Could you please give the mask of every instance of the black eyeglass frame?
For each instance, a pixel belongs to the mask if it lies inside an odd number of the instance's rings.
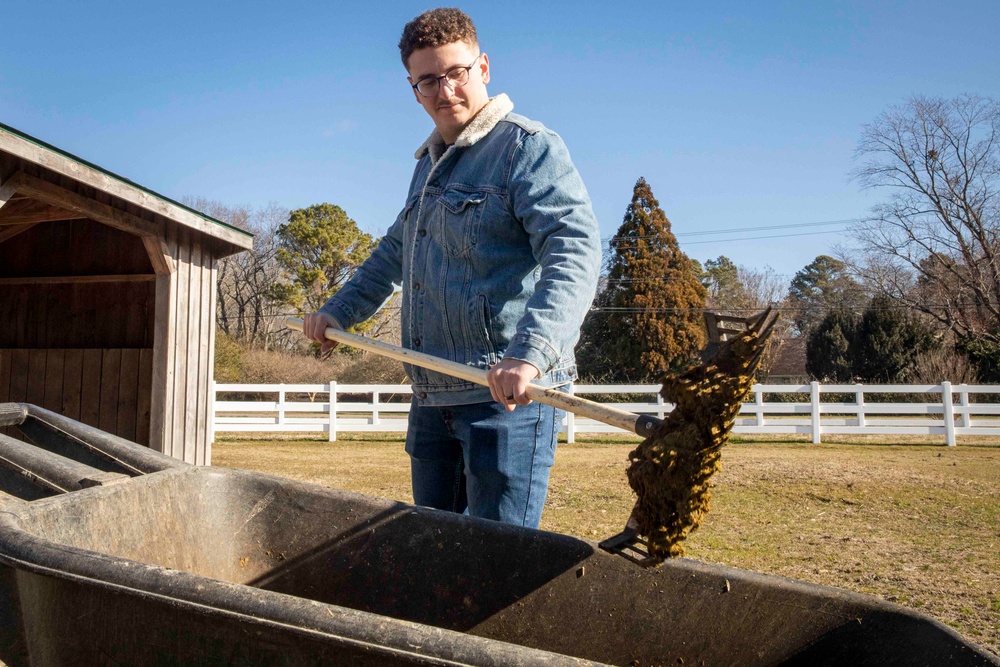
[[[464,87],[468,83],[471,71],[476,65],[482,54],[479,54],[470,66],[456,66],[449,69],[444,75],[436,76],[426,76],[410,86],[422,97],[432,97],[438,94],[442,81],[449,78],[450,75],[460,70],[465,70],[466,74],[466,79],[463,83],[453,85],[454,88]],[[421,92],[419,87],[423,84],[432,81],[436,84],[435,90],[428,94]]]

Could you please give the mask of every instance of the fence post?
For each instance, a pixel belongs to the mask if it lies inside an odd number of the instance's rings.
[[[756,426],[761,427],[765,426],[765,421],[763,409],[763,391],[760,384],[756,384],[753,388],[755,395],[756,417]]]
[[[570,444],[575,443],[575,417],[574,413],[570,411],[565,411],[566,419],[566,423],[567,443]],[[567,392],[572,397],[575,393],[575,386],[570,382]]]
[[[812,444],[821,444],[820,409],[820,386],[818,381],[814,381],[810,382],[811,412]]]
[[[862,384],[857,383],[856,398],[858,427],[865,427],[865,412],[864,389]]]
[[[328,395],[329,425],[328,442],[335,442],[337,437],[337,385],[336,381],[331,381],[328,385]]]
[[[209,386],[209,418],[207,439],[210,446],[215,441],[216,413],[216,382],[212,379]]]
[[[951,446],[956,446],[956,440],[952,387],[950,381],[945,381],[941,383],[942,391],[942,396],[943,412],[946,440],[946,445]]]
[[[964,428],[972,427],[969,409],[970,403],[969,398],[968,385],[964,383],[958,386],[958,390],[960,399],[960,405],[964,408],[959,418],[959,425]]]
[[[278,385],[279,389],[278,396],[278,414],[277,421],[278,425],[285,425],[285,400],[286,396],[285,387],[283,383]]]
[[[380,424],[380,420],[378,407],[379,403],[379,394],[377,390],[373,390],[372,395],[372,426]]]

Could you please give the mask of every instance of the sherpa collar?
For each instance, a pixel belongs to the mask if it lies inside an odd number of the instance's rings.
[[[491,99],[477,114],[461,132],[454,145],[458,147],[469,147],[487,135],[505,116],[513,110],[513,104],[506,94],[501,93]],[[447,146],[438,131],[434,129],[428,138],[415,153],[414,157],[419,160],[425,153],[430,152],[433,161],[436,162],[445,151]]]

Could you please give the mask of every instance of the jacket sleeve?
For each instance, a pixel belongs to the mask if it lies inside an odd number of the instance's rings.
[[[402,279],[402,257],[403,227],[411,205],[408,204],[400,213],[396,220],[379,242],[372,254],[361,264],[347,283],[321,307],[320,311],[331,315],[346,329],[371,318],[391,295]]]
[[[583,320],[595,296],[601,261],[601,246],[599,228],[588,193],[561,137],[548,130],[542,130],[525,136],[513,154],[508,182],[509,204],[514,215],[528,234],[533,254],[540,267],[534,293],[529,299],[514,336],[504,356],[530,362],[546,374],[558,363],[571,358]]]

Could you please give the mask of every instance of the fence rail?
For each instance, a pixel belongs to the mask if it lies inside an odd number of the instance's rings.
[[[735,434],[808,434],[817,445],[825,434],[857,434],[942,435],[946,445],[954,446],[958,435],[1000,435],[1000,402],[977,402],[976,397],[1000,401],[1000,385],[953,385],[947,381],[936,385],[837,385],[814,383],[798,385],[755,384],[736,419]],[[212,432],[297,432],[327,433],[329,440],[335,442],[338,432],[405,432],[411,392],[410,386],[340,384],[333,382],[326,384],[212,384]],[[574,395],[607,397],[621,396],[633,402],[604,402],[621,409],[664,418],[673,408],[659,396],[659,385],[575,385],[572,389]],[[567,413],[561,430],[572,443],[577,433],[623,432],[617,428]],[[886,401],[886,397],[901,397],[894,401]],[[649,397],[644,401],[633,401],[638,397]]]

